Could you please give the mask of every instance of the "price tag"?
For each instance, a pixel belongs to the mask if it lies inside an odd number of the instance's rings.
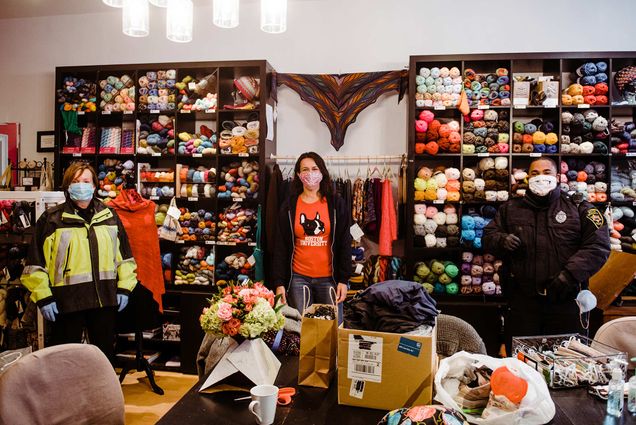
[[[159,157],[163,155],[160,153],[155,152],[151,154],[153,155],[151,156],[155,157]]]
[[[248,246],[252,247],[256,246],[256,242],[248,242]]]
[[[212,114],[216,112],[216,110],[214,109],[207,109],[203,112],[207,113]]]
[[[211,240],[206,240],[205,243],[207,245],[215,245],[215,241]]]
[[[191,112],[191,110],[181,110],[180,113],[185,114],[190,114]]]
[[[82,154],[80,153],[73,153],[73,157],[82,157]]]
[[[434,110],[444,110],[447,108],[443,105],[436,105],[435,107],[434,105]]]
[[[485,153],[478,153],[477,156],[480,157],[489,157],[490,155],[491,154],[487,152]]]
[[[524,104],[515,104],[514,107],[514,109],[526,109],[526,105]]]
[[[150,110],[149,113],[154,114],[159,114],[160,112],[160,110]]]
[[[180,210],[176,207],[172,206],[170,206],[167,212],[167,215],[177,220],[180,218],[181,214]]]
[[[125,115],[132,115],[133,113],[133,111],[129,110],[127,110],[122,113]]]
[[[193,153],[192,156],[194,158],[201,158],[203,155],[200,153]]]
[[[636,156],[636,152],[628,152],[624,155],[627,157],[632,157]]]
[[[489,109],[490,109],[490,105],[480,105],[482,104],[478,105],[478,109],[484,109],[482,110]]]
[[[530,153],[529,156],[532,157],[541,157],[542,155],[542,153]]]
[[[250,264],[250,266],[255,266],[253,265],[257,262],[256,261],[253,255],[251,255],[247,260],[248,264]]]
[[[17,186],[13,188],[15,189],[13,190],[18,191],[25,191],[25,187],[23,186]]]
[[[442,204],[445,202],[442,200],[433,200],[433,203],[436,204]]]
[[[85,111],[78,111],[77,114],[80,115],[85,115]]]
[[[233,198],[231,199],[235,202],[243,202],[245,198]]]
[[[364,236],[364,232],[363,231],[357,223],[354,223],[350,228],[350,232],[353,239],[357,241],[361,241],[359,240]]]
[[[24,177],[22,180],[22,184],[25,186],[33,186],[33,178],[31,177]]]
[[[111,115],[111,111],[102,111],[102,113],[101,111],[102,115]]]
[[[590,107],[590,105],[588,104],[579,104],[578,103],[577,108],[582,109],[589,109]]]
[[[176,240],[175,243],[180,244],[184,244],[185,242],[185,240],[184,240],[178,239],[180,240]]]
[[[194,202],[198,201],[199,198],[197,197],[188,197],[187,200],[190,201],[194,201]]]
[[[363,270],[363,265],[359,263],[357,263],[355,269],[354,273],[357,274],[361,274]]]
[[[158,200],[161,198],[158,196],[150,196],[150,200]]]
[[[194,82],[189,82],[188,85],[188,89],[191,90],[191,91],[196,89],[196,83]]]
[[[249,153],[239,153],[238,156],[241,157],[249,157]]]
[[[548,104],[544,104],[544,108],[549,109],[553,109],[557,107],[557,104],[555,103],[546,103]]]

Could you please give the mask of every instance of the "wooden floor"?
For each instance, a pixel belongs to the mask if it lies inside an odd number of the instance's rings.
[[[193,375],[186,375],[178,373],[157,371],[156,374],[156,382],[164,391],[165,395],[158,395],[152,391],[144,372],[137,372],[128,374],[124,380],[122,386],[125,402],[125,417],[127,425],[138,425],[155,424],[198,380],[197,376]]]

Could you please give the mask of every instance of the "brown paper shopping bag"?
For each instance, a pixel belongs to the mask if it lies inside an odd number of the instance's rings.
[[[301,330],[298,383],[302,385],[324,388],[328,388],[336,369],[337,339],[337,309],[335,291],[332,287],[332,304],[315,304],[303,309]],[[325,307],[333,309],[332,320],[322,319],[310,317],[318,310]],[[307,303],[310,297],[304,296]]]

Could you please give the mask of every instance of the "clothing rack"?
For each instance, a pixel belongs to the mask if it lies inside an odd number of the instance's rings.
[[[352,162],[356,163],[373,162],[399,163],[406,158],[406,155],[371,155],[367,156],[323,156],[322,158],[327,162]],[[288,155],[279,155],[271,154],[270,159],[278,161],[291,162],[297,160],[298,156]]]

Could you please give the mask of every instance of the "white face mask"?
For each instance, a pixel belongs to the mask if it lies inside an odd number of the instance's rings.
[[[545,196],[557,187],[557,180],[556,176],[550,175],[538,175],[532,177],[528,180],[529,184],[529,189],[535,194],[539,196]]]
[[[576,302],[579,308],[580,312],[580,320],[581,326],[585,329],[589,329],[589,315],[585,315],[595,308],[597,304],[597,299],[591,291],[587,290],[581,290],[578,294],[576,298]]]

